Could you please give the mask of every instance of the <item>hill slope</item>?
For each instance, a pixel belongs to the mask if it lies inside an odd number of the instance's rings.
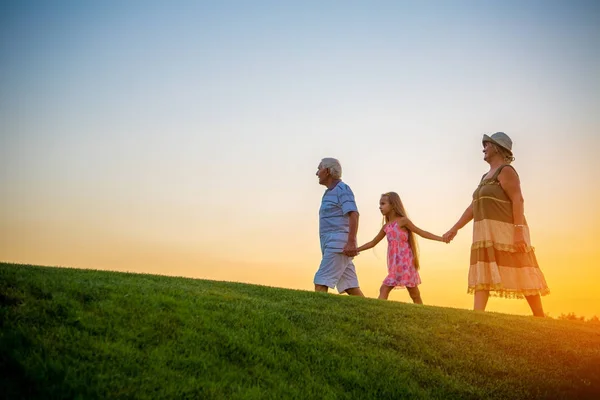
[[[5,264],[0,264],[0,395],[6,398],[212,398],[216,399],[315,398],[450,398],[455,399],[596,398],[600,393],[600,328],[591,324],[432,307],[241,284],[159,276]]]

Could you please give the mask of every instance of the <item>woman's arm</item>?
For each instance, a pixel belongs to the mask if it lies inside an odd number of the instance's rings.
[[[359,252],[363,250],[366,250],[371,248],[378,244],[385,236],[385,232],[384,232],[383,228],[382,228],[375,238],[371,241],[357,248],[356,251]]]
[[[406,227],[411,231],[417,234],[422,237],[427,239],[439,241],[443,241],[442,237],[423,230],[414,225],[407,217],[404,217],[400,219],[399,225],[403,227]]]
[[[463,227],[470,221],[473,219],[473,202],[467,208],[454,226],[447,232],[443,236],[443,240],[447,243],[451,241],[456,235],[458,231]]]
[[[524,239],[525,217],[524,219],[524,201],[521,190],[519,177],[513,168],[509,167],[510,168],[503,168],[498,177],[500,185],[512,202],[514,230],[514,244],[517,250],[523,252],[527,250],[527,245]]]

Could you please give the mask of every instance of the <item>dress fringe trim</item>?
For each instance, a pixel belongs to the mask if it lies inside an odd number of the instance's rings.
[[[501,284],[480,284],[468,288],[468,294],[473,294],[477,291],[489,291],[489,295],[493,297],[497,297],[513,299],[522,299],[526,296],[533,296],[537,295],[544,296],[550,294],[550,290],[548,288],[534,289],[510,290],[503,288]]]

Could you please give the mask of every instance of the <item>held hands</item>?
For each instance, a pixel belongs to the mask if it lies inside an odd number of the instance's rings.
[[[444,234],[442,238],[445,243],[449,243],[453,240],[457,233],[457,231],[455,228],[451,228],[449,231]]]
[[[356,249],[357,249],[357,244],[356,239],[352,240],[348,240],[348,241],[343,250],[344,254],[349,257],[353,257],[357,255],[358,253]]]

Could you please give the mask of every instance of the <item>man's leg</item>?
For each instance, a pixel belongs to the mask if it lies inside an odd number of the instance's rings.
[[[348,295],[364,297],[364,295],[361,290],[359,284],[357,276],[353,262],[351,257],[346,256],[343,254],[338,254],[338,262],[341,263],[343,272],[336,286],[340,293],[346,292]]]
[[[356,296],[365,297],[360,288],[361,287],[357,287],[353,288],[349,288],[345,290],[345,294],[346,293],[349,295]]]
[[[328,252],[324,252],[319,268],[314,277],[315,292],[328,292],[328,289],[335,287],[343,271],[340,267],[339,261],[336,253]]]
[[[325,285],[315,284],[315,292],[323,292],[327,293],[329,288]]]

